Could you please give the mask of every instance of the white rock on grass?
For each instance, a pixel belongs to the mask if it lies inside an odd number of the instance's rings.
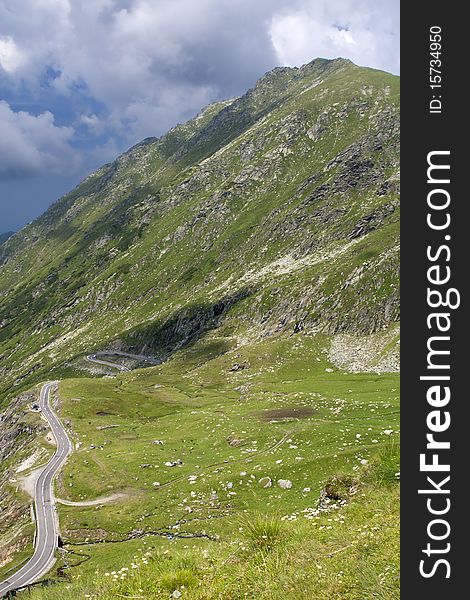
[[[289,480],[283,479],[279,479],[278,482],[278,486],[282,488],[283,489],[291,489],[292,487],[292,482]]]
[[[180,466],[184,463],[180,460],[182,459],[178,459],[174,461],[168,461],[164,463],[165,466],[170,467]]]

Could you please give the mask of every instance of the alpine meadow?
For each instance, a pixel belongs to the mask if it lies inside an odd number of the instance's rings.
[[[207,106],[198,116],[159,138],[147,138],[95,172],[20,231],[0,238],[0,582],[8,580],[32,558],[40,525],[34,495],[41,473],[61,442],[37,398],[49,381],[50,404],[73,448],[53,478],[53,507],[59,535],[52,560],[29,588],[16,592],[18,598],[49,600],[141,598],[145,599],[382,600],[399,599],[399,77],[356,65],[346,59],[317,59],[302,67],[275,67],[242,96]]]

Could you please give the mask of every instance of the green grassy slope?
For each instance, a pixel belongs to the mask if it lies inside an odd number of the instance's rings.
[[[325,339],[303,335],[288,339],[271,338],[243,350],[228,350],[223,356],[213,350],[221,341],[216,338],[187,349],[164,364],[109,379],[72,379],[60,383],[61,415],[78,447],[62,473],[55,492],[58,497],[76,503],[102,497],[99,506],[58,505],[62,537],[68,554],[59,556],[59,566],[81,563],[52,578],[56,586],[33,594],[36,598],[62,598],[88,594],[95,598],[119,598],[119,594],[166,599],[176,588],[189,598],[282,598],[393,598],[398,598],[398,516],[397,493],[399,462],[395,441],[399,432],[398,375],[349,374],[335,370],[325,357]],[[138,555],[139,579],[127,578]],[[105,574],[129,568],[121,580]],[[264,537],[273,529],[273,543],[265,547]],[[278,480],[289,480],[293,486],[283,490]],[[331,496],[325,503],[317,504],[326,490]],[[108,504],[106,497],[122,494]],[[339,508],[324,512],[330,504]]]

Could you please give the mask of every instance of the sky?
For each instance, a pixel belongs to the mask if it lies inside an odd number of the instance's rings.
[[[399,73],[399,0],[0,0],[0,233],[21,228],[92,171],[146,137],[161,135],[173,126],[194,116],[206,105],[213,101],[238,96],[254,85],[257,79],[275,66],[300,66],[318,57],[330,58],[345,57],[357,64]]]

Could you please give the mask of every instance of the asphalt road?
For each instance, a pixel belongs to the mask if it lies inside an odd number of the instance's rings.
[[[68,456],[73,450],[72,444],[62,424],[50,406],[50,391],[55,382],[45,383],[41,390],[39,401],[42,413],[49,424],[57,445],[56,452],[40,474],[36,482],[34,495],[36,527],[34,554],[26,564],[8,577],[8,579],[0,583],[0,596],[4,595],[9,591],[23,587],[36,581],[50,569],[55,561],[54,554],[55,550],[58,546],[58,520],[55,507],[55,501],[53,491],[53,479],[66,461]]]
[[[92,354],[94,355],[87,355],[85,359],[91,362],[115,368],[121,371],[129,371],[129,369],[123,365],[106,360],[102,359],[99,359],[97,354]]]
[[[108,356],[120,356],[129,358],[140,361],[149,363],[151,365],[156,365],[161,363],[158,360],[148,356],[137,354],[128,353],[120,351],[111,351],[111,350],[107,352],[103,351],[92,354],[86,356],[86,360],[91,362],[108,366],[115,368],[122,371],[129,371],[130,369],[121,364],[105,359],[99,357]]]

